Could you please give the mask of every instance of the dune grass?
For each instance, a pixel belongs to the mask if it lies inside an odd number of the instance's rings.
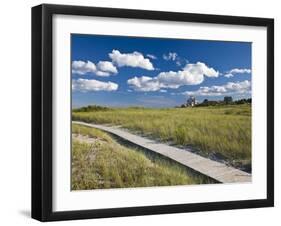
[[[72,142],[72,190],[84,190],[91,189],[135,187],[161,186],[212,183],[212,181],[207,179],[202,176],[189,172],[185,167],[180,165],[175,162],[171,161],[155,156],[152,158],[140,150],[126,147],[120,144],[113,138],[106,133],[96,129],[73,124],[72,127],[72,133],[77,135],[78,134],[92,138],[90,143],[74,138]]]
[[[177,145],[190,146],[198,149],[200,153],[207,156],[214,153],[222,155],[228,162],[236,163],[251,164],[251,105],[244,104],[242,105],[233,105],[186,108],[152,109],[146,108],[118,108],[95,111],[82,112],[76,111],[72,113],[72,119],[86,122],[90,122],[102,124],[107,124],[120,125],[134,132],[150,136],[165,142],[169,141]]]

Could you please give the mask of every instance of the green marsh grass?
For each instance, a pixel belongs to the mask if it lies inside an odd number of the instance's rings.
[[[150,158],[143,152],[134,148],[129,148],[120,144],[113,138],[106,133],[96,129],[73,124],[72,127],[72,133],[94,138],[94,142],[90,143],[84,142],[78,139],[73,139],[72,144],[72,190],[76,190],[99,189],[108,188],[141,187],[198,184],[207,183],[213,183],[212,181],[188,171],[185,167],[178,164],[159,157]]]
[[[176,145],[191,146],[199,150],[204,155],[209,155],[213,153],[219,153],[230,162],[241,162],[244,164],[250,164],[251,160],[251,105],[245,104],[241,105],[232,105],[204,107],[186,108],[173,108],[163,109],[141,108],[116,108],[96,111],[82,112],[76,111],[71,113],[73,120],[103,124],[120,125],[130,130],[135,133],[139,133],[150,136],[165,142],[171,142]]]

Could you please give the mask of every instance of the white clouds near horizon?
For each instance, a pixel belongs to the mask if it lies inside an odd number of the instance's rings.
[[[219,77],[219,72],[209,67],[205,63],[199,62],[195,64],[188,64],[181,70],[176,72],[172,71],[159,73],[156,77],[140,76],[142,77],[135,77],[128,80],[127,83],[130,87],[136,91],[144,91],[142,92],[157,91],[163,88],[168,88],[175,89],[181,86],[186,85],[196,85],[201,84],[204,80],[204,76],[209,77]]]
[[[226,95],[243,94],[247,94],[251,92],[251,82],[247,80],[240,82],[229,82],[223,85],[214,85],[209,87],[205,86],[199,88],[198,90],[194,91],[187,91],[182,93],[182,94],[192,96],[217,96]]]
[[[72,80],[72,90],[75,91],[85,92],[98,91],[116,91],[118,88],[118,84],[111,82],[103,82],[93,79],[84,79],[80,78],[76,80]]]

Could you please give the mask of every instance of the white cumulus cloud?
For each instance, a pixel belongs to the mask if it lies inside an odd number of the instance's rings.
[[[104,72],[108,72],[116,74],[118,72],[116,67],[114,66],[112,62],[106,61],[99,61],[97,65],[98,69],[99,70]]]
[[[136,91],[141,91],[145,92],[152,91],[156,91],[160,89],[161,87],[161,85],[157,79],[155,78],[150,77],[146,76],[142,76],[140,77],[135,77],[128,80],[127,83],[130,87]]]
[[[76,74],[83,75],[87,73],[95,73],[97,69],[95,64],[93,62],[89,61],[86,62],[82,61],[73,61],[72,64],[72,73]]]
[[[110,76],[111,75],[110,72],[98,71],[95,72],[95,73],[97,76],[106,77]]]
[[[152,54],[151,54],[149,54],[145,55],[149,58],[153,59],[154,60],[158,58],[154,55]]]
[[[217,86],[218,85],[209,86],[211,87],[204,86],[195,91],[189,91],[183,92],[183,94],[193,96],[217,96],[226,95],[243,94],[250,93],[251,91],[251,82],[247,80],[240,82],[229,82],[223,85]]]
[[[228,78],[232,77],[236,74],[249,74],[251,73],[251,69],[245,69],[235,68],[225,73],[227,74],[223,75]]]
[[[151,91],[157,91],[163,88],[168,88],[175,89],[185,85],[196,85],[201,84],[204,80],[204,76],[211,77],[219,77],[219,72],[214,70],[213,68],[209,68],[206,64],[199,62],[195,64],[188,64],[181,70],[176,72],[172,71],[159,73],[156,77],[152,77],[144,76],[131,78],[127,82],[130,86],[130,87],[136,91],[142,91],[146,92]]]
[[[112,52],[108,54],[113,63],[120,67],[126,66],[133,67],[137,67],[142,68],[148,70],[154,70],[153,64],[151,63],[149,59],[144,57],[143,54],[140,53],[135,51],[136,52],[130,53],[121,53],[120,51],[116,50],[112,50]]]
[[[118,88],[118,84],[111,82],[102,82],[94,79],[88,80],[90,79],[84,79],[80,78],[76,80],[72,80],[72,90],[75,91],[85,92],[96,91],[116,91]]]
[[[84,75],[88,73],[95,74],[98,76],[108,77],[109,76],[112,74],[114,74],[118,73],[118,71],[116,67],[111,63],[113,62],[105,61],[99,61],[97,65],[94,63],[90,61],[73,61],[72,64],[72,72],[73,74]]]
[[[205,63],[199,62],[195,63],[197,64],[189,64],[189,63],[184,67],[184,71],[187,71],[193,74],[201,75],[202,74],[208,77],[217,77],[219,76],[219,72],[210,67],[208,67]]]
[[[163,59],[167,61],[170,60],[175,61],[177,59],[178,55],[178,54],[174,52],[170,52],[167,54],[163,54]]]
[[[188,63],[188,60],[179,56],[176,52],[170,52],[166,54],[163,54],[163,59],[167,61],[173,61],[175,62],[177,66],[181,66]]]

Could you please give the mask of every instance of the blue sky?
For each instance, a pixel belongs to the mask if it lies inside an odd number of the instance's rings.
[[[195,96],[199,102],[205,99],[214,100],[223,99],[224,96],[231,95],[234,99],[247,98],[251,97],[251,43],[198,40],[191,40],[114,36],[71,34],[72,82],[72,107],[77,107],[94,104],[115,107],[137,106],[154,107],[172,107],[185,103],[189,96]]]

